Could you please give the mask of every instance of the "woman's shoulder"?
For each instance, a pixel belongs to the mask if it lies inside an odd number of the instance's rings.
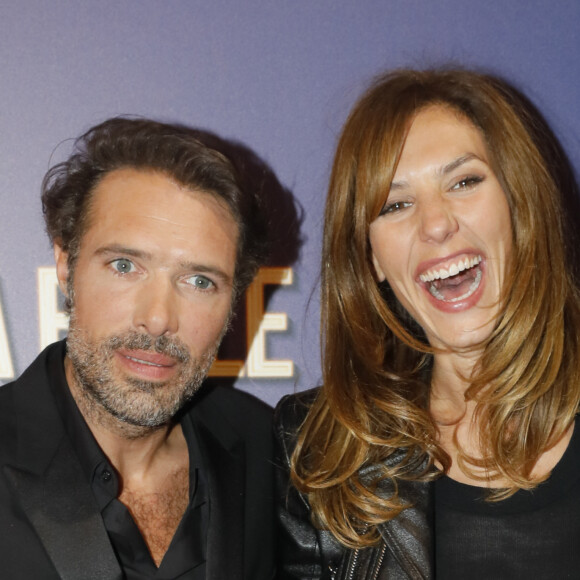
[[[287,395],[282,398],[278,403],[274,412],[274,422],[276,426],[281,426],[288,430],[294,431],[298,429],[303,422],[310,408],[316,399],[320,391],[320,387],[316,387],[311,389]]]
[[[319,392],[320,388],[318,387],[304,391],[287,395],[282,398],[277,405],[274,412],[274,428],[275,438],[282,449],[284,449],[288,460],[291,453],[295,445],[298,432]]]

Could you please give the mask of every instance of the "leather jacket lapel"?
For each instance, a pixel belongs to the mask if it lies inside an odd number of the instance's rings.
[[[17,467],[6,465],[4,471],[23,509],[37,533],[56,569],[63,580],[120,580],[122,576],[121,572],[93,497],[77,459],[67,440],[63,438],[45,473],[37,474]]]
[[[412,507],[405,509],[395,518],[379,526],[379,530],[385,542],[401,569],[405,571],[410,579],[417,580],[426,580],[434,577],[433,502],[433,487],[430,483],[409,481],[399,483],[399,490],[400,496],[411,501]]]

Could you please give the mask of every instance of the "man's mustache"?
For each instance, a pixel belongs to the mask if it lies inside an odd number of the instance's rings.
[[[131,331],[125,334],[114,336],[107,339],[104,346],[111,350],[125,349],[130,350],[155,351],[154,352],[168,356],[182,363],[188,362],[191,358],[188,349],[178,338],[165,336],[154,338],[147,334]]]

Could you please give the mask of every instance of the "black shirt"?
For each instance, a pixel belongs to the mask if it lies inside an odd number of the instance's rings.
[[[485,502],[486,492],[484,488],[459,483],[447,477],[440,478],[435,484],[435,508],[436,576],[438,580],[515,579],[530,580],[580,578],[580,435],[578,423],[567,449],[547,480],[531,491],[521,490],[508,499],[498,502]]]
[[[205,580],[206,543],[209,514],[209,498],[194,426],[190,416],[185,413],[180,423],[188,446],[190,469],[190,496],[188,505],[167,552],[158,569],[153,561],[143,538],[128,509],[117,499],[119,484],[117,473],[97,443],[80,412],[69,390],[64,371],[64,350],[54,349],[48,361],[50,385],[67,432],[93,493],[117,558],[127,580]]]

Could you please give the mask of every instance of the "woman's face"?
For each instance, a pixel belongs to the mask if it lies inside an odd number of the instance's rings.
[[[491,167],[483,137],[479,131],[470,121],[445,106],[431,106],[418,113],[412,122],[387,200],[380,214],[370,226],[370,241],[375,269],[379,280],[387,280],[398,299],[423,329],[432,347],[468,349],[490,336],[499,310],[499,302],[512,242],[511,218],[506,197]]]

